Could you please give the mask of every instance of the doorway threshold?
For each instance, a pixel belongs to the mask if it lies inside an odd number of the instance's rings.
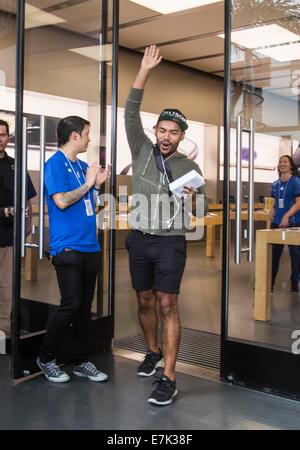
[[[176,364],[176,372],[187,374],[193,376],[207,380],[217,382],[221,382],[220,377],[219,371],[189,364],[178,362]],[[144,353],[134,352],[136,351],[127,350],[119,348],[113,348],[112,350],[113,354],[119,356],[140,362],[144,359]]]

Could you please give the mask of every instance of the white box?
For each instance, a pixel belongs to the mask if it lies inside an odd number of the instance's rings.
[[[184,187],[187,187],[196,189],[204,185],[205,181],[203,177],[195,170],[192,170],[187,173],[174,181],[170,183],[169,187],[172,193],[179,197],[184,197],[184,194],[185,195],[183,191]]]

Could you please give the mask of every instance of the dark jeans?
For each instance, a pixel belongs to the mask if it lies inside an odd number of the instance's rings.
[[[300,257],[299,246],[295,245],[289,245],[288,247],[290,256],[291,266],[291,289],[296,290],[298,289],[299,275],[299,265]],[[272,247],[272,288],[273,288],[278,271],[279,267],[280,259],[285,245],[277,244],[273,244]],[[279,228],[279,226],[275,224],[272,224],[271,227],[273,229]]]
[[[99,253],[87,253],[75,251],[66,251],[52,258],[55,267],[61,296],[60,306],[51,321],[46,333],[40,353],[40,360],[45,363],[55,359],[58,348],[70,324],[72,324],[73,332],[75,356],[75,363],[78,364],[87,360],[88,356],[88,346],[91,316],[91,309],[95,288],[99,259]]]

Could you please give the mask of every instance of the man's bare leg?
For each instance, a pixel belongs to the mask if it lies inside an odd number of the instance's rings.
[[[147,343],[149,350],[156,353],[159,353],[159,349],[157,346],[157,336],[158,320],[156,304],[156,299],[152,290],[142,291],[137,292],[138,306],[138,313],[139,321]]]
[[[178,310],[177,294],[165,293],[156,291],[156,297],[159,303],[159,307],[162,326],[164,362],[165,360],[164,373],[171,381],[175,381],[175,368],[180,340],[180,322]]]

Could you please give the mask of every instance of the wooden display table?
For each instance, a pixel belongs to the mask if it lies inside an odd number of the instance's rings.
[[[256,232],[255,281],[255,320],[266,321],[271,320],[271,276],[272,254],[272,249],[271,244],[296,245],[300,245],[300,229],[294,229],[290,228],[285,230],[280,229],[270,230],[259,230]]]
[[[215,255],[216,234],[215,229],[217,225],[220,225],[220,254],[221,256],[222,242],[222,234],[223,216],[223,212],[218,212],[214,213],[210,213],[202,219],[193,218],[191,223],[198,226],[203,225],[203,221],[207,229],[206,246],[206,257],[214,257]],[[266,228],[270,228],[271,224],[270,219],[270,213],[262,210],[254,211],[254,221],[256,222],[260,221],[265,223]],[[241,217],[243,221],[248,220],[248,211],[244,209],[241,213]],[[235,211],[230,211],[230,220],[235,220]]]
[[[215,257],[216,239],[216,226],[220,226],[220,237],[219,241],[220,249],[220,256],[222,253],[222,235],[223,213],[220,211],[214,213],[210,213],[203,218],[199,219],[194,217],[191,221],[192,226],[206,226],[206,257]],[[34,248],[32,249],[26,248],[26,260],[25,264],[26,270],[26,281],[36,281],[38,278],[38,249]],[[130,228],[127,219],[127,214],[116,214],[116,230],[129,230]],[[262,211],[254,211],[254,221],[265,221],[267,229],[270,225],[270,220],[269,213]],[[107,233],[104,233],[104,249],[108,249],[108,238]],[[242,212],[242,220],[248,220],[248,212],[244,210]],[[33,243],[37,243],[37,235],[33,235],[28,239]],[[33,215],[33,225],[38,226],[38,217]],[[235,211],[230,211],[230,220],[235,220]],[[45,226],[49,227],[48,218],[46,215],[45,222]],[[108,230],[108,221],[105,224],[105,230]]]
[[[221,203],[211,203],[209,204],[208,205],[208,211],[214,211],[223,210],[223,204]],[[254,203],[254,209],[263,209],[264,207],[264,203]],[[248,208],[248,204],[243,202],[241,207],[242,209],[246,209]],[[235,209],[236,207],[236,205],[234,203],[230,203],[229,209]]]

